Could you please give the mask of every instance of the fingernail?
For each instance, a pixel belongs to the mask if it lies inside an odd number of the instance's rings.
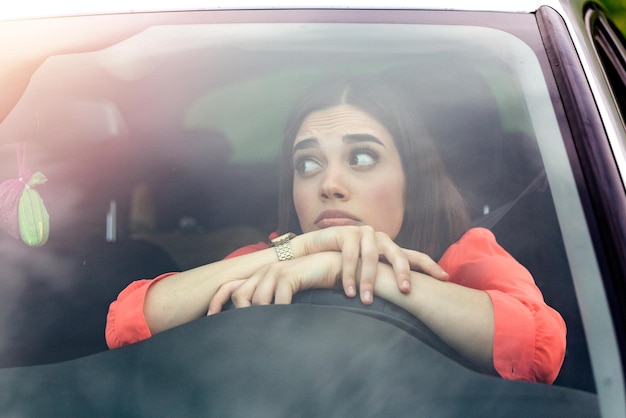
[[[402,288],[406,290],[408,290],[410,287],[410,282],[408,280],[404,280],[402,283]]]
[[[347,290],[348,296],[352,297],[356,294],[354,286],[348,286]]]
[[[363,296],[364,300],[364,301],[369,302],[372,300],[372,295],[371,291],[367,290],[369,291],[365,291]]]

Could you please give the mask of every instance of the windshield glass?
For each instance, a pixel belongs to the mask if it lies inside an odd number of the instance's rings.
[[[199,266],[221,259],[242,246],[265,241],[278,229],[280,156],[287,117],[297,98],[315,84],[332,77],[382,76],[402,86],[418,113],[452,181],[465,201],[472,226],[491,229],[500,244],[531,272],[547,303],[561,313],[567,324],[567,355],[556,384],[594,393],[595,387],[586,339],[575,289],[590,278],[599,278],[592,247],[563,139],[567,133],[551,79],[544,75],[546,57],[537,55],[538,35],[530,24],[535,20],[525,15],[507,32],[504,23],[515,21],[512,15],[488,25],[439,23],[221,23],[155,24],[105,48],[51,55],[35,70],[22,97],[0,125],[0,181],[39,171],[48,180],[32,187],[41,197],[28,217],[47,232],[28,243],[14,231],[29,227],[8,218],[17,198],[7,199],[2,212],[7,220],[0,234],[1,262],[4,279],[0,299],[0,366],[18,366],[56,362],[107,350],[103,334],[109,305],[130,282]]]

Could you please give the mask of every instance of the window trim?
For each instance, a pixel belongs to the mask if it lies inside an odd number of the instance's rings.
[[[582,311],[588,310],[583,319],[586,330],[595,332],[608,320],[601,319],[608,314],[612,316],[613,334],[603,331],[603,341],[588,339],[602,412],[612,416],[622,416],[626,410],[623,376],[626,371],[625,365],[620,354],[626,353],[626,284],[623,279],[626,275],[626,254],[623,250],[626,246],[626,198],[622,181],[604,125],[586,75],[570,34],[563,19],[554,9],[544,6],[539,9],[536,16],[538,24],[571,133],[571,143],[567,145],[587,220],[604,286],[604,295],[608,301],[610,312],[604,312],[604,304],[592,299],[591,292],[580,292],[577,288],[578,298],[586,298],[580,304]],[[597,290],[591,279],[582,284],[588,290]],[[615,366],[621,362],[621,370]],[[613,352],[615,346],[620,352]]]

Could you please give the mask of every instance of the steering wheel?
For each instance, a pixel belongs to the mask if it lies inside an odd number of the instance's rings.
[[[402,308],[380,297],[375,297],[372,304],[368,305],[363,304],[358,297],[352,298],[347,297],[342,289],[309,289],[293,294],[292,304],[306,304],[344,310],[377,319],[400,328],[435,350],[470,369],[477,370],[474,366],[446,343],[418,318]],[[224,311],[236,309],[230,300],[223,308]]]
[[[586,416],[600,416],[595,394],[531,383],[509,381],[475,372],[442,355],[447,346],[439,344],[429,330],[405,312],[383,300],[366,307],[336,291],[313,290],[299,294],[292,305],[270,305],[231,310],[199,319],[156,335],[142,342],[70,361],[39,366],[0,369],[0,416],[123,416],[156,417],[181,416],[278,417],[337,417],[425,416],[437,418],[468,417]]]
[[[384,300],[367,308],[343,299],[340,292],[316,290],[299,295],[296,303],[289,305],[271,305],[232,310],[202,318],[158,334],[144,341],[117,349],[64,362],[30,367],[0,369],[0,416],[103,416],[118,417],[223,416],[245,418],[253,416],[290,417],[337,417],[424,416],[436,418],[465,417],[600,416],[595,394],[560,387],[509,381],[469,370],[401,329],[411,322],[412,331],[430,339],[415,323]]]

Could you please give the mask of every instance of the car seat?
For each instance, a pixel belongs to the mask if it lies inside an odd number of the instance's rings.
[[[452,179],[464,197],[475,226],[488,227],[493,231],[499,243],[531,272],[547,303],[561,313],[568,327],[566,357],[556,384],[591,391],[595,390],[585,336],[567,259],[549,186],[546,181],[536,141],[529,133],[505,131],[501,114],[507,110],[499,107],[492,90],[481,74],[470,65],[459,65],[443,60],[432,59],[418,62],[413,68],[393,71],[392,76],[401,81],[408,91],[412,91],[417,109],[437,147]],[[523,121],[524,114],[516,114]]]

